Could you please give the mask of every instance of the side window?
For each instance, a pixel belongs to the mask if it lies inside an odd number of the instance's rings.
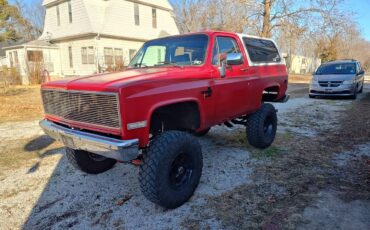
[[[357,62],[356,68],[357,66],[357,71],[355,72],[359,73],[361,70],[361,66],[359,62]]]
[[[275,45],[272,41],[268,40],[244,37],[243,40],[250,58],[252,62],[259,63],[278,63],[282,60],[277,49]]]
[[[228,37],[216,37],[215,44],[213,50],[213,55],[212,64],[215,65],[220,65],[221,61],[223,61],[226,57],[227,54],[232,53],[240,53],[240,50],[238,46],[236,41],[232,38]]]

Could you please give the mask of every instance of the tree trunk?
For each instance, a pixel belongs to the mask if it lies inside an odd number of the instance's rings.
[[[273,2],[273,0],[264,0],[263,3],[264,7],[263,16],[263,26],[261,35],[264,37],[271,37],[271,10]]]

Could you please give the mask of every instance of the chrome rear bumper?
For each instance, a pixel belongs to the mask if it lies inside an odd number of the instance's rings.
[[[120,140],[86,132],[76,130],[64,127],[56,124],[47,120],[42,120],[39,124],[46,134],[52,138],[63,143],[67,147],[78,150],[82,150],[90,152],[109,158],[116,159],[116,160],[126,162],[137,158],[138,154],[138,139],[128,140]]]

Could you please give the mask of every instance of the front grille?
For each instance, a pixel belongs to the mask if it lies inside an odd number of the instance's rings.
[[[322,87],[337,87],[341,85],[343,81],[319,81],[319,85]]]
[[[120,128],[120,116],[118,95],[115,93],[109,93],[91,92],[56,90],[52,90],[42,89],[42,96],[45,113],[47,114],[56,116],[66,120],[75,121],[90,124],[111,128]]]

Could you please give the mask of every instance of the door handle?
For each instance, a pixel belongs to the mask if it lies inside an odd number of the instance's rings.
[[[200,92],[204,95],[205,99],[206,97],[210,97],[212,95],[212,91],[211,87],[208,87],[207,90],[203,91]]]
[[[244,72],[248,71],[250,69],[248,68],[241,68],[240,70]]]

